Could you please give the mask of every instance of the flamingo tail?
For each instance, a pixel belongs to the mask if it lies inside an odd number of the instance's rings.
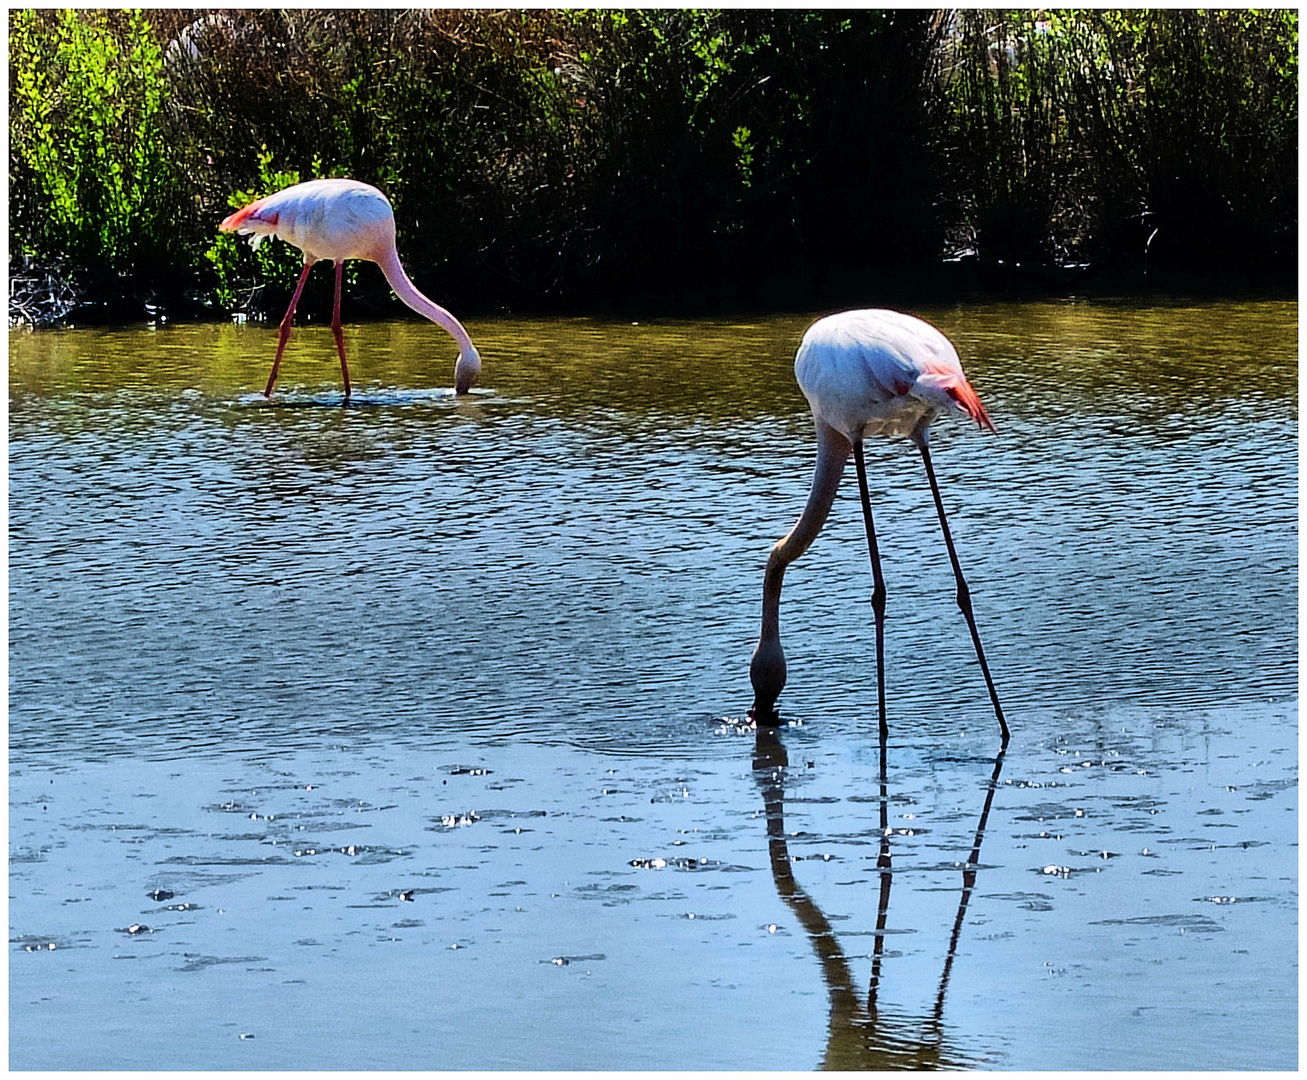
[[[996,430],[981,400],[969,383],[964,380],[960,384],[950,385],[945,388],[948,395],[957,405],[964,412],[980,426],[994,433]]]
[[[219,226],[219,231],[234,231],[251,228],[257,224],[273,228],[277,224],[278,214],[274,211],[270,213],[261,213],[262,205],[264,200],[258,200],[236,211],[224,219]]]

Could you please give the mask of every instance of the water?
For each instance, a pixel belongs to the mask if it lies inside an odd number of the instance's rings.
[[[468,401],[449,395],[454,349],[419,321],[346,328],[357,398],[344,409],[329,330],[296,330],[273,405],[261,401],[275,330],[235,325],[10,335],[10,1063],[12,1068],[793,1069],[937,1065],[999,1069],[1296,1068],[1297,309],[1294,302],[981,304],[923,312],[952,337],[1001,434],[995,439],[951,417],[935,427],[934,459],[991,666],[1015,736],[1003,759],[919,462],[906,443],[867,447],[888,588],[886,785],[881,789],[865,540],[851,480],[816,545],[788,572],[781,621],[791,671],[775,741],[742,726],[765,554],[801,509],[814,463],[811,424],[790,367],[808,316],[631,324],[575,319],[474,321],[485,387]]]

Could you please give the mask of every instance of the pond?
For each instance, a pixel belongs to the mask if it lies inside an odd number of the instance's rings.
[[[476,394],[453,398],[450,340],[420,320],[346,327],[355,395],[344,409],[331,332],[319,323],[295,331],[271,402],[262,398],[276,327],[250,324],[10,334],[10,1067],[17,1069],[769,1069],[940,1067],[1004,1069],[1292,1069],[1297,1067],[1297,303],[1175,300],[964,304],[917,311],[951,336],[998,429],[997,438],[954,416],[936,423],[932,452],[985,649],[1014,737],[1003,756],[918,456],[905,441],[868,443],[866,459],[889,598],[885,636],[889,742],[879,747],[867,548],[850,469],[823,534],[788,573],[781,612],[790,672],[776,733],[750,728],[748,672],[767,552],[802,509],[816,456],[811,421],[791,368],[809,313],[699,321],[492,318],[468,323],[486,365]]]

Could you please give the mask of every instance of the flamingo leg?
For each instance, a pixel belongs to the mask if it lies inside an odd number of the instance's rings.
[[[1003,747],[1008,745],[1010,734],[985,657],[972,610],[969,589],[963,576],[947,522],[940,492],[927,446],[924,441],[918,444],[929,480],[942,529],[957,584],[957,604],[966,619],[979,662],[1000,727]]]
[[[351,392],[351,385],[343,335],[343,331],[340,314],[343,272],[343,260],[337,260],[335,264],[335,278],[333,314],[331,326],[336,343],[341,365],[344,387],[344,398],[347,403]]]
[[[882,746],[888,737],[884,668],[884,630],[886,591],[875,533],[866,475],[862,440],[852,443],[874,583],[872,598],[876,641],[876,657],[879,727]]]
[[[280,362],[292,328],[293,316],[313,264],[312,260],[306,258],[304,266],[286,313],[280,325],[279,339],[273,366],[264,393],[265,398],[270,397],[278,374]]]

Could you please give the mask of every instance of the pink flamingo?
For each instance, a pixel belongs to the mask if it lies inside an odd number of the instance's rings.
[[[883,632],[886,592],[874,531],[863,456],[864,436],[908,436],[921,451],[957,584],[957,603],[966,619],[1006,746],[1010,736],[977,632],[968,590],[951,537],[928,448],[930,424],[945,409],[963,413],[991,432],[995,430],[981,401],[965,377],[956,350],[941,331],[920,319],[888,310],[854,310],[822,318],[807,330],[796,356],[794,373],[814,415],[818,447],[816,470],[807,503],[793,529],[773,546],[765,570],[761,632],[751,660],[750,676],[755,695],[752,714],[759,724],[776,723],[774,705],[786,682],[786,664],[779,633],[779,604],[784,572],[810,545],[824,525],[850,453],[855,460],[874,583],[872,603],[875,620],[879,715],[882,738],[886,735]]]
[[[263,395],[270,398],[292,325],[292,318],[312,266],[319,259],[334,261],[336,270],[332,328],[340,358],[346,401],[351,388],[340,314],[343,262],[347,259],[368,259],[378,264],[394,292],[407,306],[445,329],[458,344],[459,354],[455,367],[455,391],[466,394],[479,375],[481,360],[464,327],[450,312],[431,301],[414,286],[401,265],[396,248],[394,215],[387,197],[374,186],[348,179],[322,179],[297,184],[245,206],[221,221],[220,230],[254,234],[255,246],[268,236],[276,236],[303,251],[304,267],[282,322],[274,364]]]

